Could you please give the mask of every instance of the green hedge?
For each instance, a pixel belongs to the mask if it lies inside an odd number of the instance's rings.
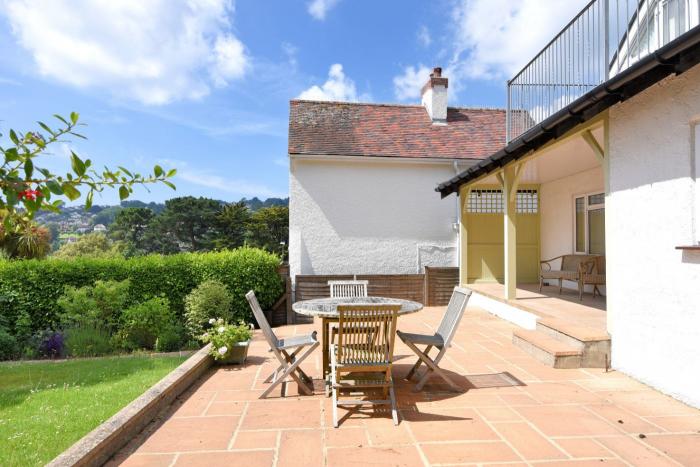
[[[130,295],[134,303],[161,295],[168,298],[176,316],[182,318],[184,311],[184,297],[201,282],[208,279],[216,279],[227,285],[234,298],[232,307],[235,316],[251,321],[252,314],[244,295],[249,290],[254,290],[263,308],[270,307],[283,292],[282,281],[277,272],[280,261],[276,255],[255,248],[242,248],[232,251],[205,253],[185,253],[167,256],[153,255],[123,259],[99,259],[81,258],[70,260],[49,259],[45,260],[0,261],[0,322],[5,321],[14,332],[20,317],[29,318],[33,329],[52,327],[57,323],[57,299],[62,295],[66,285],[83,286],[92,284],[97,280],[119,280],[130,279]]]

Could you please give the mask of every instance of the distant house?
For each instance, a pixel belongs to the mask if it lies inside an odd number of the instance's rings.
[[[96,224],[93,228],[93,232],[106,232],[107,230],[106,226],[102,224]]]
[[[472,166],[502,146],[505,139],[505,110],[455,107],[447,106],[448,81],[437,67],[423,88],[422,105],[408,105],[326,102],[295,100],[290,101],[289,132],[290,181],[290,233],[289,258],[291,275],[306,274],[401,274],[422,272],[423,266],[457,266],[459,204],[441,202],[433,193],[436,184]]]

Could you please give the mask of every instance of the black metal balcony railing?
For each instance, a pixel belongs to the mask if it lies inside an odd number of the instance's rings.
[[[700,16],[700,0],[593,0],[540,52],[513,78],[508,81],[508,99],[507,138],[509,142],[574,101],[582,95],[628,68],[633,64],[699,24]]]

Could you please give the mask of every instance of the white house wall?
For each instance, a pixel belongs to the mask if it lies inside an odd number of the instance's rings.
[[[606,229],[608,300],[608,327],[612,337],[612,363],[613,367],[695,406],[700,407],[700,272],[700,253],[676,250],[674,246],[691,244],[695,241],[693,222],[695,190],[692,172],[691,134],[693,122],[700,118],[700,65],[680,76],[669,78],[630,100],[610,109],[609,156],[609,174],[610,192],[606,199]]]
[[[458,243],[453,225],[457,220],[457,202],[454,196],[449,200],[442,200],[434,190],[437,184],[456,173],[451,161],[432,163],[406,161],[390,162],[363,161],[357,158],[350,160],[311,160],[294,158],[291,163],[290,178],[290,240],[289,251],[290,271],[293,277],[298,274],[395,274],[418,273],[425,265],[444,266],[456,266]]]

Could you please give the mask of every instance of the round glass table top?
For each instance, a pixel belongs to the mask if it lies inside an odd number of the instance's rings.
[[[384,297],[348,297],[344,298],[326,298],[307,300],[297,302],[292,305],[293,311],[301,315],[310,316],[316,316],[324,318],[338,318],[337,306],[340,304],[400,304],[401,308],[398,313],[399,315],[413,313],[419,311],[423,308],[423,304],[414,301]]]

